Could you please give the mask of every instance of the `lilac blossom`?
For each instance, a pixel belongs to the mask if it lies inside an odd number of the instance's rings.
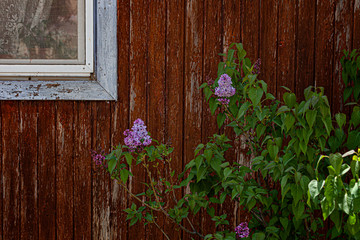
[[[248,223],[247,222],[243,222],[239,224],[235,229],[236,236],[238,239],[243,238],[247,238],[249,235],[250,231],[248,227]]]
[[[105,159],[104,152],[104,150],[103,150],[99,153],[93,150],[91,150],[91,156],[93,160],[96,164],[97,165],[101,165]]]
[[[151,144],[152,140],[149,135],[146,129],[147,128],[144,124],[144,122],[140,119],[138,119],[134,121],[134,125],[132,126],[131,130],[128,129],[124,131],[124,135],[126,136],[124,140],[126,146],[127,145],[130,149],[130,151],[140,150],[145,146]]]
[[[223,105],[228,105],[230,102],[230,100],[226,98],[218,98],[220,99],[216,99]]]
[[[252,74],[260,74],[260,70],[261,60],[259,57],[254,64],[253,71],[252,69]]]
[[[218,82],[219,86],[215,88],[215,94],[216,96],[224,98],[225,97],[230,97],[234,95],[236,90],[232,85],[231,77],[229,75],[225,74],[222,74]]]

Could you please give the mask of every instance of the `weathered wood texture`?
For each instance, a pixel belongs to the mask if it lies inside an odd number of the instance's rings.
[[[90,157],[90,149],[109,151],[111,147],[123,141],[123,133],[137,117],[145,120],[153,137],[172,144],[175,148],[173,156],[172,168],[178,172],[193,158],[193,149],[217,131],[216,120],[210,114],[202,93],[198,88],[208,77],[215,79],[219,57],[218,53],[227,50],[232,41],[243,42],[249,57],[254,61],[261,56],[263,66],[261,76],[268,84],[271,92],[279,98],[284,91],[280,86],[287,86],[300,96],[307,85],[324,86],[335,112],[344,109],[339,91],[342,87],[340,59],[343,49],[360,48],[360,0],[321,1],[303,0],[241,0],[208,1],[204,0],[118,0],[118,102],[35,101],[31,102],[0,101],[0,149],[1,165],[0,193],[2,197],[0,203],[0,239],[164,239],[156,228],[139,224],[130,228],[121,209],[132,204],[125,192],[105,174],[97,171]],[[228,203],[217,209],[217,213],[227,213],[231,218],[230,230],[241,221],[247,220],[248,216],[242,214]],[[188,235],[173,227],[164,218],[158,217],[158,223],[164,226],[171,239],[190,239]],[[232,153],[227,156],[233,161],[248,164],[244,155],[246,148],[238,140]],[[203,233],[215,231],[215,227],[204,215],[194,219]],[[129,187],[137,192],[143,189],[141,182],[146,180],[143,171],[134,172],[138,180],[132,179]],[[222,128],[221,132],[232,133]]]

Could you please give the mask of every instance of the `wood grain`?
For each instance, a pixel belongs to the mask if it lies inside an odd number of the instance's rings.
[[[238,43],[242,41],[241,35],[241,31],[242,27],[241,22],[242,10],[243,10],[241,1],[233,0],[228,1],[223,1],[223,31],[222,35],[223,47],[223,52],[227,52],[230,44],[235,42]],[[228,228],[231,232],[236,227],[237,221],[237,205],[230,202],[232,202],[228,197],[219,209],[217,213],[227,214],[229,222],[230,223]],[[240,144],[232,144],[234,147],[228,150],[225,155],[225,159],[231,162],[235,162],[237,159],[237,154],[240,150]],[[224,127],[223,133],[230,139],[235,139],[236,135],[231,127]],[[228,124],[230,121],[226,120],[225,124]]]
[[[204,1],[195,1],[187,0],[186,5],[185,34],[185,47],[186,51],[185,56],[185,76],[184,89],[185,91],[184,96],[185,100],[184,117],[184,164],[186,164],[193,159],[193,152],[195,148],[202,140],[202,94],[199,88],[203,81],[203,55],[204,33]],[[192,220],[196,229],[200,229],[201,223],[198,215],[197,218],[192,218]]]
[[[332,94],[332,85],[334,62],[334,31],[335,9],[335,1],[323,2],[325,1],[317,1],[316,29],[315,48],[315,66],[321,66],[316,69],[315,74],[315,86],[320,87],[324,87],[325,95],[331,100]]]
[[[261,35],[260,48],[261,68],[261,72],[259,76],[260,79],[264,79],[268,85],[268,92],[269,92],[275,95],[277,91],[276,87],[277,75],[277,49],[278,41],[277,36],[278,32],[278,4],[279,4],[277,0],[270,0],[266,1],[261,1],[261,20],[260,27]]]
[[[208,78],[215,80],[217,77],[217,65],[221,59],[218,54],[223,51],[222,40],[223,20],[222,1],[214,0],[209,1],[205,1],[204,10],[205,8],[204,19],[204,31],[203,70],[202,81],[200,85]],[[204,143],[208,142],[210,137],[219,132],[216,119],[216,116],[212,116],[209,106],[203,95],[202,98],[202,142]],[[215,232],[215,225],[204,209],[201,214],[201,225],[204,235]],[[217,216],[218,214],[218,206],[215,206]]]
[[[354,19],[353,24],[354,26],[352,30],[353,36],[353,44],[352,48],[355,49],[359,49],[360,47],[360,0],[354,0],[354,10],[353,8],[354,14]]]
[[[184,0],[175,0],[173,1],[166,1],[167,6],[166,7],[167,12],[166,17],[166,81],[166,103],[165,101],[166,110],[165,141],[170,143],[174,149],[172,156],[171,168],[175,171],[175,177],[183,171],[183,143],[184,145],[183,136],[184,124],[183,120],[184,114],[184,56],[185,56],[184,41],[185,32],[184,23],[185,17]],[[180,229],[172,224],[165,224],[165,232],[169,235],[170,239],[182,239]],[[179,200],[181,196],[181,192],[177,192],[177,197]],[[175,204],[171,200],[170,204]]]
[[[340,62],[340,60],[343,55],[343,50],[351,51],[352,41],[352,18],[353,10],[352,12],[353,4],[353,0],[343,0],[339,1],[336,1],[335,20],[334,45],[334,71],[332,95],[332,113],[334,114],[344,111],[343,94],[344,86],[342,78],[342,68]],[[349,108],[346,109],[348,112]]]
[[[148,24],[149,6],[150,1],[142,0],[132,0],[130,7],[130,21],[131,25],[130,30],[130,64],[129,62],[130,70],[130,113],[130,126],[136,119],[140,118],[148,125],[147,119],[148,105],[148,36],[149,28]],[[130,188],[136,194],[144,191],[145,171],[138,166],[133,169],[134,178],[130,178]],[[128,238],[131,239],[146,239],[147,236],[143,222],[138,222],[130,228]],[[140,206],[139,202],[136,202],[137,206]]]
[[[37,131],[38,139],[38,204],[39,238],[44,240],[55,239],[56,233],[56,150],[55,146],[56,140],[55,141],[56,129],[56,116],[55,103],[53,102],[48,101],[44,102],[38,103],[38,133]]]
[[[296,70],[295,89],[295,93],[298,99],[304,99],[303,94],[304,89],[310,85],[314,86],[314,56],[315,48],[314,50],[315,24],[315,14],[316,6],[315,8],[316,1],[310,0],[299,0],[297,8],[298,8],[297,26],[296,57]]]
[[[56,105],[56,144],[55,142],[56,150],[56,191],[56,237],[59,239],[73,239],[73,226],[74,196],[74,158],[73,154],[74,142],[74,102],[58,102]]]
[[[279,2],[278,34],[277,45],[278,50],[277,57],[278,55],[277,61],[276,96],[278,99],[282,99],[282,95],[285,91],[281,86],[289,87],[293,91],[295,91],[294,81],[295,77],[295,54],[296,50],[295,46],[296,38],[296,1],[290,0],[283,0]]]
[[[91,147],[92,138],[91,111],[91,102],[78,102],[74,104],[74,182],[74,217],[74,239],[91,239],[91,229],[92,225],[91,216],[92,209],[91,208],[92,197],[91,192],[92,192],[91,177],[92,163],[90,151]]]
[[[20,131],[19,145],[20,167],[20,178],[21,218],[21,234],[20,239],[38,239],[38,184],[37,179],[38,175],[37,171],[38,167],[38,157],[37,134],[38,130],[37,119],[37,102],[21,102],[19,107],[20,111],[19,113],[20,123],[19,129]]]
[[[2,149],[3,147],[2,156],[2,178],[3,188],[2,190],[3,196],[2,200],[3,210],[2,218],[3,216],[3,239],[20,239],[20,228],[21,224],[20,209],[20,157],[18,153],[19,142],[18,142],[20,133],[19,128],[20,121],[19,116],[19,103],[15,101],[2,102]]]
[[[166,94],[165,93],[165,80],[166,40],[166,7],[165,0],[152,0],[149,5],[149,20],[148,55],[148,114],[147,118],[149,132],[151,133],[151,137],[161,142],[165,142],[165,109]],[[155,225],[152,224],[148,226],[147,232],[148,230],[147,239],[163,239],[164,237],[162,233]],[[163,227],[165,219],[163,214],[161,213],[155,215],[157,224]],[[159,171],[163,177],[165,173],[164,170],[163,165],[159,165],[160,170]]]
[[[110,179],[108,173],[103,169],[97,167],[93,163],[92,188],[92,238],[104,240],[110,238]],[[111,125],[109,116],[110,116],[110,102],[99,102],[97,103],[93,102],[92,105],[92,148],[100,153],[103,149],[106,155],[110,150],[110,127]]]

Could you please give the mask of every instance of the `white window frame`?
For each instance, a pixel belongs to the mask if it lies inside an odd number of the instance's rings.
[[[0,72],[6,67],[7,71],[0,74],[0,100],[117,100],[117,0],[86,0],[86,57],[85,65],[0,65]],[[43,68],[42,72],[38,71]]]

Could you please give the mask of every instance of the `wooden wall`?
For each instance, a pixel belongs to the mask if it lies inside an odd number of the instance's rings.
[[[231,42],[242,42],[254,62],[259,56],[262,60],[261,78],[267,82],[272,93],[280,97],[283,90],[279,87],[285,85],[300,95],[308,85],[324,86],[326,93],[332,101],[332,109],[336,112],[343,109],[341,98],[342,88],[340,59],[343,49],[360,48],[360,0],[187,0],[118,0],[119,78],[119,100],[114,102],[32,101],[0,101],[0,169],[1,173],[0,186],[0,239],[163,239],[160,232],[152,226],[143,227],[140,223],[130,229],[121,210],[130,204],[128,197],[106,174],[95,170],[90,157],[90,149],[104,148],[106,151],[123,140],[123,132],[137,117],[145,120],[153,137],[161,141],[171,141],[175,148],[173,167],[179,172],[192,157],[195,146],[217,131],[216,122],[210,115],[202,94],[198,88],[207,77],[215,78],[220,58],[217,54],[226,50]],[[247,217],[236,214],[238,210],[230,206],[223,206],[216,211],[229,213],[234,224]],[[188,239],[184,235],[165,223],[165,219],[158,217],[172,239]],[[199,216],[195,223],[205,232],[215,230],[208,219]],[[240,142],[229,157],[242,162],[242,147]],[[132,181],[132,189],[139,190],[143,189],[139,181]],[[145,179],[141,172],[135,172],[139,179]]]

